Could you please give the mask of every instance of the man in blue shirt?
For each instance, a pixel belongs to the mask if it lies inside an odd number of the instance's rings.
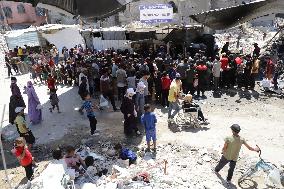
[[[151,108],[149,104],[145,104],[144,107],[145,112],[141,117],[141,122],[142,124],[145,128],[146,135],[147,147],[147,151],[150,151],[150,143],[152,139],[154,147],[154,152],[156,152],[156,126],[157,120],[155,115],[151,110]]]
[[[91,136],[92,134],[93,136],[96,131],[96,126],[97,122],[95,114],[93,105],[90,99],[91,99],[90,94],[86,94],[84,103],[83,104],[81,108],[79,109],[81,110],[85,109],[85,110],[87,114],[88,119],[89,119],[91,131]]]

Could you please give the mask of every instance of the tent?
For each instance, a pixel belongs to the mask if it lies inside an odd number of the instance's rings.
[[[68,49],[72,48],[79,44],[81,44],[83,47],[85,43],[79,31],[79,28],[77,27],[70,27],[57,31],[58,32],[47,34],[49,33],[42,33],[42,35],[50,44],[54,44],[60,52],[64,46]]]
[[[5,35],[8,47],[12,49],[13,48],[17,46],[19,46],[23,47],[24,45],[33,46],[43,46],[45,45],[41,42],[43,41],[47,41],[51,44],[54,44],[59,50],[60,51],[64,46],[69,49],[79,44],[84,45],[85,44],[83,38],[80,33],[79,26],[75,25],[48,24],[50,25],[46,25],[38,27],[31,27],[26,29],[9,31]]]

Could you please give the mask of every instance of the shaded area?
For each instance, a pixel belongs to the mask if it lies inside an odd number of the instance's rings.
[[[242,23],[273,13],[283,13],[284,9],[284,2],[281,0],[262,0],[255,2],[227,8],[223,9],[213,10],[194,15],[189,16],[196,21],[205,25],[213,29],[224,29],[235,26]]]
[[[99,18],[104,18],[112,15],[125,9],[125,6],[121,4],[116,0],[97,0],[93,1],[87,0],[40,0],[39,3],[41,3],[51,5],[57,7],[75,15],[79,15],[86,18],[92,18],[90,17]]]

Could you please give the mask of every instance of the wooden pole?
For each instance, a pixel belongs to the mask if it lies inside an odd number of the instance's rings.
[[[167,167],[168,161],[166,160],[164,160],[164,174],[167,175]]]
[[[12,189],[12,184],[11,186],[10,180],[8,176],[7,168],[6,163],[4,152],[1,136],[2,136],[2,130],[4,118],[5,110],[6,108],[6,104],[4,104],[3,109],[1,120],[0,135],[0,144],[2,159],[5,172],[6,179],[8,184],[9,188]]]

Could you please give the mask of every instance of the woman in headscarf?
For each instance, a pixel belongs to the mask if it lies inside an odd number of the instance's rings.
[[[31,81],[28,81],[27,86],[25,88],[25,93],[27,94],[28,98],[28,113],[29,119],[32,124],[37,124],[41,122],[42,120],[42,116],[41,105],[39,100],[32,83]]]
[[[14,124],[14,121],[17,115],[15,112],[15,108],[18,107],[26,107],[25,103],[22,96],[19,88],[17,84],[17,79],[15,77],[11,77],[11,85],[10,85],[12,96],[11,94],[9,105],[9,123]]]
[[[141,134],[137,127],[136,121],[137,113],[135,109],[135,105],[133,100],[133,96],[135,95],[133,88],[128,88],[126,94],[124,97],[122,101],[121,108],[120,108],[122,113],[123,113],[125,121],[124,122],[124,132],[126,135],[130,135],[133,131],[134,130],[137,135],[139,135]]]

